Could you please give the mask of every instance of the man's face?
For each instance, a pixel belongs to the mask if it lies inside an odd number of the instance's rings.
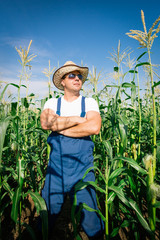
[[[71,72],[65,75],[65,77],[61,82],[61,83],[64,88],[64,90],[70,90],[78,92],[81,90],[82,85],[82,81],[80,72],[76,71],[72,71],[74,72]]]

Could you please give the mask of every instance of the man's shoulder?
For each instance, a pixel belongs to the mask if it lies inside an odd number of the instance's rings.
[[[86,105],[86,112],[91,111],[95,111],[99,112],[99,109],[97,101],[93,98],[91,97],[86,97],[85,101]]]
[[[85,97],[85,100],[88,102],[97,102],[94,98],[90,97]]]
[[[53,109],[54,107],[57,103],[57,98],[51,98],[49,99],[45,102],[44,109],[48,108]]]
[[[57,99],[59,98],[55,98],[53,97],[49,99],[45,102],[48,103],[52,103],[57,102]]]

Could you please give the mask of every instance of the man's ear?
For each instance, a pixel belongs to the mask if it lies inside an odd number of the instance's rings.
[[[61,83],[61,84],[64,88],[65,85],[64,80],[62,80]]]

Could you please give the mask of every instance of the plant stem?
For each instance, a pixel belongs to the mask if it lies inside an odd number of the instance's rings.
[[[107,184],[106,183],[106,188],[105,203],[105,216],[106,220],[105,225],[105,232],[106,240],[110,239],[109,238],[109,226],[108,211],[108,184]],[[106,182],[108,183],[108,161],[108,157],[106,157],[106,165],[105,172]]]
[[[149,62],[150,64],[150,70],[151,86],[152,97],[153,111],[153,142],[154,146],[153,153],[154,158],[153,165],[153,176],[155,176],[156,166],[156,114],[157,116],[156,112],[155,97],[154,93],[154,89],[153,84],[154,86],[153,79],[153,73],[151,61],[150,52],[148,49]]]
[[[148,53],[150,66],[150,70],[151,86],[152,97],[153,111],[153,157],[154,155],[153,162],[153,170],[151,176],[152,174],[152,181],[154,182],[155,175],[156,171],[156,111],[155,100],[154,89],[153,84],[154,86],[153,79],[153,73],[150,54],[150,50],[148,47]],[[155,231],[156,219],[156,208],[152,206],[152,205],[156,203],[156,198],[154,195],[151,200],[151,203],[149,207],[149,218],[151,230],[154,232]],[[149,186],[150,188],[150,183]]]
[[[138,144],[138,159],[140,159],[141,146],[140,141],[141,143],[141,117],[142,119],[141,113],[141,109],[140,94],[139,80],[139,76],[137,72],[138,89],[138,101],[139,115],[139,129]]]
[[[19,115],[19,107],[20,97],[20,93],[21,83],[23,75],[24,69],[24,65],[22,65],[22,72],[20,78],[18,92],[18,98],[17,102],[18,100],[17,105],[17,115]]]

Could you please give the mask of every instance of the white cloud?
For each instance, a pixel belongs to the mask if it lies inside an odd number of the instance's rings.
[[[28,84],[28,95],[32,93],[35,94],[36,99],[41,99],[46,97],[47,95],[48,97],[48,85],[47,81],[28,81],[28,83],[27,85],[25,81],[23,83],[23,80],[21,84],[27,86]],[[5,93],[6,98],[9,94],[12,94],[14,98],[18,99],[17,98],[18,94],[18,88],[12,85],[9,85]],[[7,83],[13,83],[19,86],[19,80],[15,79],[14,79],[7,78],[3,79],[3,84],[0,80],[1,84],[0,92],[2,92]],[[26,88],[22,86],[20,92],[21,97],[25,97],[26,95]]]

